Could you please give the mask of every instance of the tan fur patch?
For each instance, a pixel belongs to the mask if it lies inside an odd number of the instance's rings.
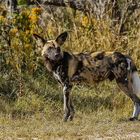
[[[69,60],[68,67],[68,75],[70,79],[74,74],[77,68],[78,63],[77,58],[76,60],[73,56],[73,58]]]

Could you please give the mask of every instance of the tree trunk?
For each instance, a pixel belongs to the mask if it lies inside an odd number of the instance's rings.
[[[9,13],[11,14],[17,11],[17,0],[6,0],[6,6],[8,10]]]

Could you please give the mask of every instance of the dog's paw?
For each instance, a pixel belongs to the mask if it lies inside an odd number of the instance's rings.
[[[128,119],[131,121],[137,121],[139,119],[135,117],[132,117]]]

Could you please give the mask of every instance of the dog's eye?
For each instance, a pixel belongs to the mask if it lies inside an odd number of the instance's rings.
[[[57,47],[57,51],[60,52],[60,47]]]
[[[49,47],[48,50],[49,51],[51,51],[53,47]]]

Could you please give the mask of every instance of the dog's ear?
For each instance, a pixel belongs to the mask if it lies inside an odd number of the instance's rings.
[[[66,40],[66,39],[68,35],[68,33],[67,32],[63,32],[63,33],[59,35],[56,39],[56,41],[60,46],[63,45]]]
[[[36,34],[33,34],[33,37],[36,41],[37,45],[43,47],[46,41],[44,38]]]

